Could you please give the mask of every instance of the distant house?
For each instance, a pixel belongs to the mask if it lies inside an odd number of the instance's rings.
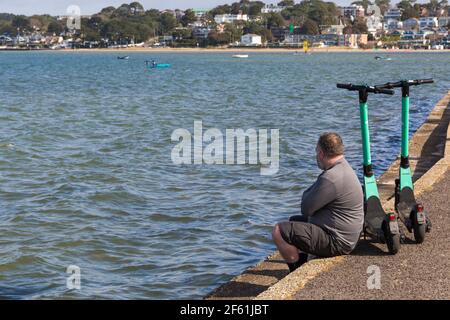
[[[244,21],[244,22],[248,21],[248,15],[246,14],[235,14],[237,15],[231,14],[224,14],[220,15],[216,15],[214,18],[214,19],[217,24],[230,23],[234,23],[238,21]]]
[[[266,7],[262,8],[261,13],[265,14],[272,13],[281,13],[287,7],[275,5],[273,4],[265,5],[265,6]]]
[[[351,17],[355,18],[360,17],[364,17],[365,15],[365,10],[363,6],[357,5],[353,5],[349,6],[339,7],[340,11],[341,11],[341,15],[347,18],[351,18]]]
[[[427,31],[422,32],[418,32],[408,31],[409,32],[404,32],[404,33],[401,37],[400,41],[398,43],[400,48],[421,48],[426,47],[429,45],[430,41],[429,42],[429,37],[435,33]]]
[[[13,40],[14,45],[16,46],[20,45],[18,46],[26,45],[27,41],[28,43],[28,38],[20,36],[21,35],[17,35]]]
[[[195,13],[195,14],[198,20],[202,19],[210,10],[210,9],[199,8],[195,8],[191,10]]]
[[[243,46],[261,46],[262,44],[262,40],[261,36],[254,34],[246,34],[241,37],[241,43],[239,43]]]
[[[392,19],[395,20],[401,20],[402,13],[400,9],[389,9],[384,15],[384,21]]]
[[[210,31],[212,30],[208,27],[197,27],[193,29],[193,37],[197,39],[207,39]]]
[[[422,31],[422,29],[433,28],[437,28],[438,26],[438,18],[436,17],[421,17],[419,20],[419,27]]]
[[[12,45],[13,43],[13,39],[7,36],[3,35],[1,35],[0,38],[0,45]]]
[[[419,20],[415,18],[412,18],[408,19],[403,22],[403,26],[404,30],[408,31],[415,30],[419,28]]]
[[[395,19],[388,19],[390,20],[385,20],[384,25],[384,29],[388,31],[388,32],[403,28],[403,24],[402,22]]]
[[[381,21],[381,18],[375,15],[372,15],[367,18],[366,22],[368,30],[369,33],[375,36],[379,30],[383,29],[383,25]]]
[[[270,29],[274,40],[279,42],[284,40],[287,33],[288,35],[289,33],[289,31],[287,27],[273,27]]]
[[[65,20],[71,18],[73,18],[73,15],[59,15],[61,16],[57,16],[57,20],[60,21]],[[88,20],[92,18],[92,15],[81,15],[80,18],[82,19],[86,19]]]
[[[337,25],[333,25],[321,26],[321,34],[327,34],[342,35],[345,27],[345,25],[340,22],[341,23]]]

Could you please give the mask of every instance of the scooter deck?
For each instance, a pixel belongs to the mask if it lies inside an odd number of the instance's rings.
[[[400,192],[398,196],[397,210],[401,216],[402,220],[409,219],[411,213],[414,209],[417,204],[414,194],[413,190],[408,187],[404,187]]]
[[[379,197],[373,196],[366,201],[365,206],[365,223],[366,227],[371,234],[375,235],[379,235],[383,222],[386,217],[386,213],[382,206]]]

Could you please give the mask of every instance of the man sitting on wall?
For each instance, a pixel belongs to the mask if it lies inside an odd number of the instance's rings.
[[[360,183],[354,171],[344,157],[344,147],[341,137],[336,133],[324,133],[320,137],[316,147],[316,158],[318,167],[323,171],[318,177],[316,182],[303,193],[301,207],[302,215],[291,217],[289,221],[278,223],[273,230],[272,237],[280,253],[288,265],[291,272],[306,262],[309,254],[319,257],[329,257],[348,254],[355,248],[362,230],[364,221],[363,194]]]

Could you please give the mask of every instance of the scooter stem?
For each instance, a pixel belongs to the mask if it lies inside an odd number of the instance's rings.
[[[409,149],[408,145],[409,139],[409,109],[410,105],[409,90],[409,86],[407,82],[403,82],[402,91],[402,131],[401,148],[401,152],[402,162],[401,160],[402,167],[406,168],[409,167],[409,159],[408,161],[409,153]]]
[[[364,172],[366,176],[366,167],[371,166],[371,159],[370,138],[368,118],[368,106],[367,102],[360,102],[360,120],[362,140],[363,150],[363,156]]]
[[[402,130],[401,151],[402,163],[402,167],[409,167],[409,163],[408,159],[409,155],[409,144],[408,146],[409,138],[409,104],[410,106],[409,96],[403,96],[402,99]]]

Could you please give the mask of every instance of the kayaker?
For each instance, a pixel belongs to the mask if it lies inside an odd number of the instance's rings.
[[[154,59],[153,61],[152,59],[151,64],[152,62],[152,67],[155,68],[157,67],[157,64]]]
[[[316,182],[303,193],[301,207],[302,215],[291,217],[289,221],[279,223],[273,228],[272,237],[280,253],[288,265],[291,272],[306,262],[309,254],[319,257],[329,257],[348,254],[355,248],[360,236],[363,226],[364,217],[362,188],[356,174],[344,157],[344,147],[341,137],[336,133],[325,133],[320,136],[316,148],[316,158],[318,167],[323,171],[318,177]]]

